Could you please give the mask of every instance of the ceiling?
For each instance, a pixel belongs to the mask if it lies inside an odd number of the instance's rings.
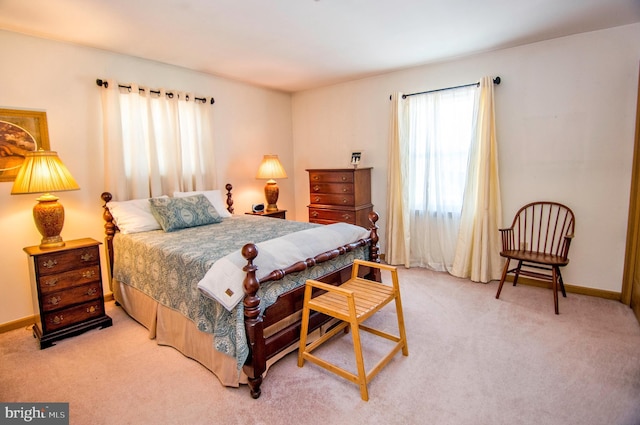
[[[572,34],[640,22],[640,0],[0,0],[0,29],[83,45],[175,65],[272,89],[294,92],[476,53],[524,44]]]

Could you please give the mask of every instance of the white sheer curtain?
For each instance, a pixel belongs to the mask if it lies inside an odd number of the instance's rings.
[[[117,82],[108,80],[108,87],[101,90],[103,113],[104,148],[106,189],[111,191],[116,200],[132,199],[171,194],[175,191],[187,191],[216,188],[211,110],[213,105],[196,101],[193,94],[172,91],[169,96],[163,88],[157,94],[146,88],[142,91],[133,83],[130,89],[119,87]]]
[[[389,263],[425,267],[439,271],[448,271],[463,277],[470,277],[466,269],[493,269],[482,262],[488,257],[493,263],[496,255],[500,264],[499,249],[495,250],[494,237],[498,238],[497,226],[492,236],[493,226],[486,225],[492,220],[499,223],[501,210],[497,177],[497,155],[494,148],[491,162],[479,161],[486,156],[484,123],[493,122],[493,99],[488,104],[484,89],[486,82],[483,78],[480,89],[475,85],[402,98],[399,93],[393,95],[390,127],[389,170],[388,182],[389,194],[387,206],[388,216],[386,231],[387,238],[386,257]],[[464,247],[476,247],[478,243],[486,247],[485,254],[477,255],[477,249],[471,253]],[[478,197],[491,199],[491,210],[486,212],[488,204],[477,202]],[[492,126],[490,131],[495,145],[495,130]],[[484,188],[480,195],[473,196],[479,187]],[[475,220],[480,220],[484,227],[473,224]],[[492,90],[492,78],[486,77]],[[490,182],[491,186],[487,188],[485,182]],[[491,114],[486,108],[490,104]],[[492,242],[488,246],[483,240]]]
[[[472,86],[417,95],[397,99],[396,111],[398,126],[396,139],[392,138],[391,158],[397,157],[397,164],[391,164],[393,178],[402,181],[395,186],[403,195],[393,194],[396,198],[389,210],[393,215],[401,211],[403,229],[401,235],[398,229],[388,228],[388,240],[397,247],[404,238],[402,258],[397,258],[398,251],[392,252],[391,260],[399,264],[424,267],[439,271],[451,270],[455,253],[455,245],[458,234],[471,134],[476,87]]]

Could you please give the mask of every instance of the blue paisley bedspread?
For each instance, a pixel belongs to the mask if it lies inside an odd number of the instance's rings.
[[[165,306],[177,311],[194,322],[199,330],[213,334],[214,349],[236,358],[239,371],[250,353],[244,327],[244,313],[242,302],[229,311],[216,301],[204,295],[197,288],[198,283],[217,260],[241,248],[247,243],[257,243],[320,225],[277,219],[268,219],[246,215],[227,218],[220,223],[197,227],[166,233],[161,230],[122,235],[118,233],[114,239],[114,278],[141,291]],[[352,263],[355,258],[364,258],[369,248],[359,248],[334,259],[298,273],[291,274],[278,281],[263,283],[258,293],[261,299],[261,311],[275,302],[279,295],[305,283],[306,279],[319,277]]]

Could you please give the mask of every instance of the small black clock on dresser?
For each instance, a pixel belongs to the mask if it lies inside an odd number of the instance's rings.
[[[65,246],[42,250],[38,245],[24,248],[29,257],[30,275],[32,287],[33,308],[36,315],[36,322],[33,328],[33,334],[39,341],[41,349],[49,347],[57,340],[77,335],[95,327],[105,328],[112,325],[112,320],[105,312],[99,247],[100,243],[90,238],[66,241]]]

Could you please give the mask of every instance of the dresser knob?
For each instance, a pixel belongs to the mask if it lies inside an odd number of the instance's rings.
[[[321,189],[320,188],[318,185],[315,185],[313,188],[314,191],[317,192]]]
[[[344,175],[342,178],[342,181],[346,181],[347,179]]]
[[[342,200],[343,204],[347,204],[348,202],[348,198],[347,200],[346,198]]]
[[[43,263],[43,266],[49,269],[53,268],[54,267],[58,264],[57,261],[58,260],[51,260],[51,259]]]
[[[90,270],[82,272],[82,277],[86,279],[93,278],[95,275],[96,274],[94,270]]]
[[[95,295],[97,293],[97,289],[93,287],[89,289],[86,293],[86,295],[91,296]]]
[[[51,319],[51,323],[55,325],[57,325],[63,322],[64,319],[62,315],[58,316],[58,314]]]
[[[57,282],[58,282],[58,278],[53,278],[46,280],[44,283],[44,285],[51,287],[56,286]]]
[[[352,217],[348,214],[344,214],[343,217],[343,219],[348,220],[352,219],[350,218]]]
[[[314,199],[315,203],[318,203],[319,202],[321,198],[319,197],[315,197]]]
[[[342,189],[343,193],[349,192],[348,191],[348,189],[346,188],[344,188]]]
[[[61,297],[59,296],[52,296],[54,297],[50,297],[48,303],[54,305],[58,305],[61,300]]]
[[[98,312],[98,307],[93,305],[89,307],[87,307],[86,312],[91,314],[96,312],[97,310]]]
[[[313,211],[311,214],[311,216],[315,218],[316,217],[319,215],[317,211]]]
[[[312,177],[314,180],[319,180],[319,176],[315,175]]]
[[[93,252],[83,252],[80,257],[83,262],[93,261],[95,258]]]

